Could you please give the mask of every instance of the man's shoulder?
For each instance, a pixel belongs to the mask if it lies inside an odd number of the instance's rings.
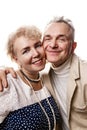
[[[75,70],[78,69],[81,71],[86,73],[87,71],[87,60],[85,60],[76,55],[73,56],[72,65]]]
[[[80,58],[82,57],[76,56],[79,62],[82,66],[86,66],[87,68],[87,60]]]
[[[74,54],[72,58],[72,62],[78,62],[82,64],[87,65],[87,60],[83,59],[75,54]]]

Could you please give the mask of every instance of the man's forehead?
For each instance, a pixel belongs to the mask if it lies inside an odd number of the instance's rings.
[[[60,24],[57,23],[56,25],[54,24],[50,24],[46,29],[43,36],[45,37],[46,36],[52,36],[50,35],[55,36],[64,35],[68,35],[69,31],[69,28],[65,25],[64,27],[61,23],[61,27]],[[58,24],[58,25],[57,26],[57,24]]]

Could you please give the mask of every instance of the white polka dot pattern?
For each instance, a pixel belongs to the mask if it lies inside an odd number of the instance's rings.
[[[35,104],[29,105],[27,106],[14,111],[9,113],[9,114],[5,119],[0,125],[0,130],[46,130],[50,129],[48,127],[48,122],[46,117],[43,111],[38,103],[33,103]],[[46,99],[45,99],[41,101],[41,103],[45,110],[49,118],[51,123],[50,122],[51,126],[51,130],[53,130],[54,121],[51,109],[50,108],[49,104],[48,104]],[[48,98],[48,99],[50,103],[51,104],[53,109],[54,109],[56,120],[57,123],[60,123],[60,116],[58,108],[53,98],[51,97]]]

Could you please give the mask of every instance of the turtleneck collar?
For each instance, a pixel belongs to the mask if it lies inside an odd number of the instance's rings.
[[[65,63],[58,67],[54,67],[51,63],[51,68],[53,69],[55,74],[60,74],[60,75],[68,73],[70,69],[71,59],[72,56],[70,56],[70,57]]]

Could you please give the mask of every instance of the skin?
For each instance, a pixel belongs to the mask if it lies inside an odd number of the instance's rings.
[[[55,67],[57,67],[63,64],[73,53],[75,49],[77,44],[76,43],[76,42],[71,43],[71,40],[70,39],[64,40],[66,41],[62,40],[65,42],[61,42],[61,40],[59,40],[59,37],[62,36],[68,36],[69,34],[69,30],[68,26],[64,23],[53,23],[49,24],[45,30],[43,38],[43,42],[44,48],[46,55],[47,60],[52,63]],[[1,70],[0,71],[0,91],[3,91],[3,86],[6,87],[7,87],[7,82],[6,75],[4,74],[8,74],[5,72],[11,73],[13,76],[13,73],[16,77],[15,72],[14,70],[13,72],[13,70],[9,68],[9,70],[7,67],[7,71],[5,68],[5,71]]]
[[[46,55],[47,60],[52,63],[55,67],[57,67],[61,65],[71,56],[74,51],[76,47],[76,42],[74,42],[72,43],[68,36],[69,36],[69,27],[64,23],[52,23],[48,25],[45,31],[43,39],[43,43]]]
[[[45,55],[43,47],[41,41],[35,40],[31,40],[26,38],[22,36],[18,38],[17,38],[15,42],[14,43],[14,50],[16,54],[15,53],[14,59],[21,68],[27,75],[28,76],[32,78],[35,78],[36,79],[38,75],[39,71],[42,71],[40,70],[44,69],[45,65]]]

